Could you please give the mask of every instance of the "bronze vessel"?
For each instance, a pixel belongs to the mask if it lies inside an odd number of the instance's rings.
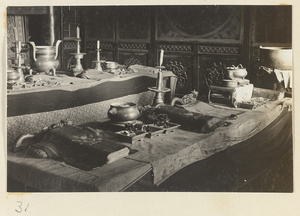
[[[108,111],[108,116],[112,122],[130,122],[136,120],[140,115],[138,108],[137,110],[137,105],[134,103],[129,102],[125,103],[114,103],[110,105],[110,109]]]
[[[56,75],[56,68],[57,68],[59,64],[59,60],[57,60],[58,52],[58,48],[61,42],[61,40],[56,41],[56,46],[36,46],[34,42],[28,42],[32,45],[33,49],[33,67],[39,72],[44,72],[48,74]]]

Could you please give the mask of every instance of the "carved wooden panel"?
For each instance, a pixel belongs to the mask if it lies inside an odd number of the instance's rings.
[[[117,7],[87,7],[84,12],[85,20],[86,36],[87,40],[96,40],[115,41],[115,37],[116,25],[115,15],[117,14]]]
[[[122,64],[129,66],[133,64],[149,65],[147,64],[148,60],[148,53],[146,52],[136,52],[124,51],[120,51],[119,54],[119,63]]]
[[[15,46],[16,39],[22,42],[26,42],[25,35],[26,35],[25,22],[24,16],[20,15],[16,15],[14,16],[11,15],[7,16],[7,60],[8,68],[9,68],[13,67],[11,59],[15,57],[15,52],[12,51],[12,47],[16,47]],[[30,53],[29,51],[21,54],[23,59],[24,59],[25,65],[29,66],[30,64]]]
[[[167,44],[163,44],[158,46],[160,50],[161,49],[162,49],[166,51],[173,52],[192,52],[192,45],[188,44],[184,45],[172,44],[165,45]]]
[[[135,50],[139,50],[141,51],[143,50],[147,50],[147,46],[148,47],[146,43],[120,43],[119,45],[119,49]]]
[[[180,41],[178,40],[192,41],[196,40],[207,41],[221,40],[240,41],[242,36],[243,28],[242,15],[243,17],[242,8],[239,6],[230,6],[226,5],[220,6],[209,5],[209,6],[200,5],[196,6],[170,6],[158,7],[157,11],[156,26],[156,40]]]
[[[11,58],[15,57],[15,53],[11,50],[12,49],[10,48],[15,46],[14,41],[15,43],[15,33],[14,29],[15,25],[15,20],[14,16],[7,16],[7,55],[8,59],[7,64],[8,64],[8,68],[11,68],[12,64]]]
[[[76,53],[77,50],[76,49],[77,43],[73,40],[68,40],[64,39],[62,43],[62,55],[60,65],[63,70],[64,70],[68,69],[68,65],[69,61],[74,55],[72,55],[72,53]],[[74,62],[74,58],[72,62],[73,64]]]
[[[210,54],[227,55],[239,55],[241,54],[240,49],[239,47],[225,46],[215,46],[203,45],[199,45],[198,48],[198,53],[201,54]]]
[[[115,45],[114,43],[100,42],[100,48],[103,49],[114,49]],[[86,48],[89,49],[94,49],[95,51],[96,47],[96,42],[97,44],[96,40],[92,41],[87,41],[86,44]]]
[[[79,12],[74,9],[75,8],[69,7],[62,7],[62,11],[63,15],[62,23],[63,29],[62,28],[63,34],[63,38],[67,38],[76,37],[76,29],[79,24],[80,19],[79,18]]]
[[[18,6],[19,7],[9,6],[11,7],[7,7],[7,14],[12,15],[20,15],[37,14],[48,14],[49,12],[49,7],[43,6],[36,6],[34,7],[30,6],[26,7],[22,7]]]
[[[241,57],[238,55],[228,55],[220,54],[222,55],[216,54],[202,54],[204,55],[199,55],[199,61],[198,59],[199,65],[198,64],[199,74],[199,91],[202,92],[206,92],[208,88],[205,82],[205,76],[207,69],[211,67],[216,63],[218,64],[221,63],[226,66],[236,65],[234,66],[236,66],[240,64],[241,62]]]
[[[87,50],[86,59],[86,67],[91,69],[95,67],[95,63],[93,61],[97,60],[97,55],[96,51],[89,50],[88,52]],[[113,61],[114,57],[114,53],[110,51],[101,51],[100,54],[100,60],[111,61]]]
[[[175,74],[178,76],[178,85],[176,88],[176,94],[185,94],[197,88],[197,87],[193,85],[193,78],[194,80],[193,73],[193,59],[192,55],[184,55],[165,52],[164,56],[163,65],[164,66],[165,66]],[[185,75],[186,72],[186,77]]]
[[[117,36],[120,41],[144,41],[148,42],[150,41],[151,21],[151,7],[147,7],[138,6],[134,7],[119,7],[118,10],[118,34]]]
[[[287,43],[291,44],[292,40],[292,6],[284,5],[286,6],[282,6],[276,5],[278,6],[256,6],[253,11],[254,15],[254,42],[259,43]]]
[[[106,42],[100,42],[100,58],[101,60],[114,61],[115,59],[115,45],[114,43]],[[94,65],[93,61],[96,60],[97,56],[96,51],[97,42],[95,41],[87,41],[86,44],[87,55],[86,56],[85,61],[88,68],[93,68],[94,66]]]

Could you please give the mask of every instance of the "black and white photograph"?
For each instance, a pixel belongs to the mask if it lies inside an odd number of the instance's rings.
[[[197,197],[210,194],[259,195],[293,197],[295,192],[295,60],[295,6],[289,3],[275,4],[157,4],[86,4],[52,5],[50,1],[48,5],[12,5],[5,8],[5,24],[3,70],[4,130],[4,183],[6,196],[15,200],[9,212],[16,214],[25,213],[29,215],[34,204],[13,194],[47,197],[60,194],[68,196],[100,196],[101,200],[111,196],[135,196],[133,207],[150,194],[158,200],[173,194],[181,197],[191,195],[190,199],[197,203]],[[200,215],[201,209],[185,214],[160,212],[155,215]],[[230,210],[231,215],[236,215],[236,211]],[[88,200],[82,198],[82,206]],[[226,215],[219,213],[206,215]],[[286,215],[294,215],[290,210]]]

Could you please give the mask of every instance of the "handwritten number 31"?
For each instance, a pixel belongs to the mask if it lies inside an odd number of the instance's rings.
[[[19,204],[18,209],[15,209],[16,212],[21,213],[23,211],[22,204],[23,206],[23,202],[19,201],[17,201]],[[29,205],[29,202],[24,210],[26,212],[27,209]]]

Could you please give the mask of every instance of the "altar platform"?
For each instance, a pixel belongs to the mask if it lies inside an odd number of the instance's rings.
[[[204,103],[199,101],[185,108],[188,110],[211,116],[227,123],[218,127],[211,132],[207,133],[199,133],[186,130],[179,128],[175,132],[159,136],[152,139],[146,139],[131,145],[131,148],[138,151],[134,154],[130,155],[113,163],[102,166],[89,171],[84,171],[79,169],[51,159],[41,159],[33,158],[8,151],[7,160],[7,172],[8,177],[40,191],[49,192],[56,192],[119,191],[130,190],[131,187],[145,176],[151,174],[150,183],[154,188],[161,185],[178,172],[184,169],[195,162],[204,160],[220,152],[231,149],[236,146],[248,141],[254,145],[259,142],[265,142],[267,139],[260,133],[274,122],[283,133],[292,135],[291,127],[285,127],[292,122],[292,115],[291,111],[292,103],[292,98],[284,98],[279,100],[269,100],[265,103],[257,108],[252,110],[246,109],[225,107],[217,105]],[[285,140],[276,140],[272,139],[268,144],[271,150],[274,146],[275,151],[268,152],[279,159],[281,155],[277,148]],[[100,127],[105,120],[87,123],[92,127]],[[108,131],[108,135],[112,141],[121,142]],[[279,130],[269,131],[268,136],[275,136]],[[232,113],[238,117],[235,119],[227,119]],[[258,147],[257,152],[261,150]]]

